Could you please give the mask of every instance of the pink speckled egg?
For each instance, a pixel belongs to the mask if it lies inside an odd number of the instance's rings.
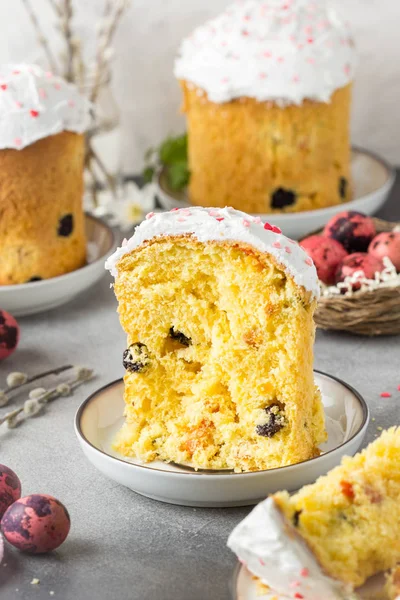
[[[4,310],[0,310],[0,361],[12,354],[18,345],[20,333],[19,326],[15,318]]]
[[[320,235],[313,235],[301,241],[300,244],[314,262],[320,280],[329,285],[335,283],[335,276],[338,266],[347,255],[346,251],[340,243],[333,239],[327,238]]]
[[[33,494],[15,501],[6,511],[1,521],[2,532],[7,541],[21,551],[37,554],[45,553],[57,548],[65,541],[70,529],[70,518],[67,510],[62,503],[50,495]]]
[[[0,465],[0,519],[1,519],[8,507],[21,497],[21,484],[17,474],[5,465]]]
[[[371,243],[368,250],[369,254],[379,259],[386,257],[388,257],[396,268],[396,270],[400,272],[400,232],[383,232],[376,236]]]
[[[367,216],[362,213],[354,211],[345,211],[336,215],[328,222],[323,231],[323,235],[333,239],[342,244],[346,251],[351,253],[362,252],[366,252],[371,241],[376,234],[376,230],[374,222],[372,218]]]
[[[383,264],[381,260],[366,253],[355,253],[347,256],[339,267],[336,276],[336,282],[344,281],[345,278],[353,276],[358,271],[362,271],[365,277],[369,279],[373,279],[376,272],[381,272],[383,269]],[[357,289],[362,286],[354,282],[353,289]]]

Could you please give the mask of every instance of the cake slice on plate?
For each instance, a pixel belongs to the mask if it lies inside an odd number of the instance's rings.
[[[400,428],[390,428],[362,452],[351,458],[345,456],[341,465],[291,497],[286,491],[275,494],[261,503],[238,525],[229,538],[228,544],[250,571],[277,592],[288,598],[303,598],[307,600],[334,600],[345,598],[374,574],[394,567],[400,560]]]
[[[128,336],[128,346],[124,354],[125,378],[126,423],[116,439],[115,447],[121,454],[151,461],[158,459],[191,465],[196,468],[230,468],[240,471],[274,468],[303,461],[319,454],[318,445],[326,439],[322,402],[314,384],[313,369],[314,312],[318,288],[315,266],[298,244],[282,235],[279,229],[237,210],[192,208],[160,214],[149,214],[130,240],[109,259],[107,266],[115,276],[115,292],[118,300],[121,324]]]

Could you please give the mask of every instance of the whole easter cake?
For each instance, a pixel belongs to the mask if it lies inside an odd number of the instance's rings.
[[[386,431],[363,451],[352,458],[346,456],[340,465],[311,485],[306,486],[291,497],[286,491],[276,494],[259,504],[232,532],[228,544],[250,571],[277,593],[283,594],[285,598],[302,598],[306,600],[328,600],[349,599],[352,592],[374,574],[394,567],[400,559],[400,501],[400,429],[395,427]]]
[[[183,109],[187,116],[190,181],[189,193],[192,204],[206,206],[229,206],[255,213],[290,212],[315,209],[338,204],[352,198],[350,163],[349,125],[352,83],[355,67],[355,53],[350,32],[331,7],[323,0],[236,0],[224,13],[195,30],[183,43],[175,67],[175,75],[180,80],[183,91]]]
[[[19,64],[0,66],[0,285],[24,283],[57,276],[84,266],[86,259],[86,242],[82,201],[83,189],[83,172],[85,145],[83,133],[90,123],[89,103],[80,95],[76,87],[34,65]]]
[[[106,266],[114,276],[121,324],[128,336],[128,346],[124,354],[126,421],[114,444],[121,454],[151,461],[158,459],[191,465],[197,468],[229,468],[242,471],[279,467],[311,458],[319,453],[318,445],[325,440],[323,408],[313,377],[314,312],[318,290],[316,270],[311,260],[296,243],[282,235],[279,229],[231,208],[213,209],[195,207],[158,214],[150,213],[134,234],[108,261]]]

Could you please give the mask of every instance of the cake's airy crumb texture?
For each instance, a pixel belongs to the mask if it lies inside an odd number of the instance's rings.
[[[357,587],[362,585],[368,578],[376,573],[392,568],[400,561],[400,428],[391,428],[356,456],[344,458],[341,465],[333,470],[327,475],[318,479],[315,484],[307,486],[291,497],[285,492],[276,494],[274,498],[285,515],[293,524],[314,553],[325,572],[334,578]]]
[[[18,284],[54,277],[74,270],[84,265],[86,260],[86,243],[84,217],[82,202],[83,189],[84,138],[82,134],[63,132],[56,135],[46,137],[20,150],[8,149],[0,149],[0,170],[1,174],[0,197],[0,285]]]
[[[124,356],[125,376],[126,423],[116,439],[115,448],[125,456],[135,456],[149,462],[157,459],[191,464],[197,468],[233,468],[239,471],[274,468],[308,459],[319,454],[318,445],[326,439],[322,403],[313,381],[313,350],[314,333],[313,314],[316,303],[311,294],[299,286],[272,257],[245,244],[230,242],[199,242],[189,236],[171,236],[152,239],[119,259],[115,287],[121,323],[128,336],[128,348]]]
[[[229,205],[235,208],[254,213],[293,212],[317,209],[342,203],[351,199],[352,195],[350,164],[350,133],[349,129],[351,94],[351,84],[335,91],[329,102],[305,101],[299,105],[280,106],[272,102],[260,102],[251,98],[242,98],[221,104],[211,102],[203,91],[182,81],[184,97],[183,109],[187,116],[189,164],[191,175],[189,192],[191,201],[194,205],[223,207]]]

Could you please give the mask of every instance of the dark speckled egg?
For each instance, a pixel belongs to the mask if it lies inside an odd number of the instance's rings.
[[[33,494],[16,501],[8,508],[3,517],[1,523],[2,532],[7,541],[21,551],[36,554],[46,553],[57,548],[65,541],[70,529],[70,518],[67,510],[61,502],[49,495]]]
[[[9,506],[21,497],[21,484],[17,475],[9,468],[4,465],[0,465],[0,520]]]
[[[362,252],[366,252],[371,241],[377,233],[373,219],[361,213],[354,211],[346,211],[338,214],[331,219],[325,227],[323,235],[339,242],[349,253]]]
[[[4,310],[0,310],[0,360],[5,358],[14,352],[18,344],[20,335],[19,326],[15,318]]]

